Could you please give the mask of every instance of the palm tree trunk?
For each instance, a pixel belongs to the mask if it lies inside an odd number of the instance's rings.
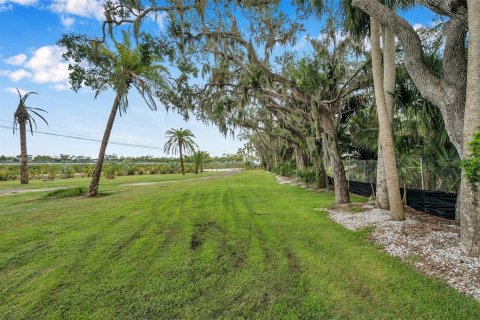
[[[377,107],[377,111],[380,130],[379,131],[379,140],[384,160],[386,174],[386,178],[390,208],[393,220],[403,220],[405,217],[399,187],[399,180],[396,162],[391,123],[390,122],[386,102],[382,69],[382,54],[380,44],[380,25],[376,19],[371,18],[371,39],[372,69],[374,84],[375,98]]]
[[[469,154],[468,142],[472,139],[473,134],[479,131],[480,123],[480,19],[480,2],[477,0],[468,0],[468,15],[469,37],[467,85],[467,91],[466,102],[463,137],[463,158],[467,157]],[[462,172],[461,192],[459,196],[460,208],[460,215],[461,241],[460,245],[462,253],[468,256],[476,257],[480,256],[480,185],[471,185]]]
[[[106,129],[105,129],[97,161],[94,170],[92,174],[92,179],[90,184],[89,189],[86,195],[90,197],[95,196],[98,194],[99,181],[100,179],[105,154],[109,139],[116,115],[117,114],[121,99],[121,95],[117,94],[113,103],[110,115],[108,119]]]
[[[180,141],[179,146],[179,153],[180,159],[181,171],[182,175],[185,175],[185,171],[184,166],[182,150],[182,144]]]
[[[384,45],[383,60],[383,76],[385,100],[390,123],[391,125],[393,124],[394,106],[394,101],[393,94],[395,90],[396,72],[395,49],[395,35],[389,28],[383,27],[383,41]],[[381,144],[378,144],[377,173],[376,206],[389,211],[388,189],[387,187],[385,165],[383,155],[382,156]]]
[[[20,135],[21,156],[20,177],[21,184],[29,184],[28,169],[27,151],[26,136],[26,122],[22,120],[19,121]]]

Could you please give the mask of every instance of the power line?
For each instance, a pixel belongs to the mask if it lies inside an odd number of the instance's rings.
[[[101,140],[90,138],[68,135],[54,133],[35,130],[33,130],[33,132],[46,135],[62,137],[80,140],[96,142],[102,142]],[[124,146],[141,148],[146,149],[161,149],[160,147],[144,145],[126,143],[116,142],[111,141],[109,144],[119,145]],[[6,129],[13,130],[13,127],[10,126],[0,125],[0,128]]]
[[[47,130],[48,131],[57,133],[62,134],[75,136],[90,139],[90,137],[76,132],[69,132],[52,129],[50,127],[46,128],[47,127],[38,126],[37,129]],[[10,124],[13,122],[4,119],[0,119],[0,122],[4,122]]]

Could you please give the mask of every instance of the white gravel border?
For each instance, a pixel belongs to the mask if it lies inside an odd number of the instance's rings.
[[[381,245],[390,254],[412,265],[425,274],[446,281],[449,285],[463,293],[470,295],[480,301],[480,258],[473,258],[461,256],[459,246],[459,228],[453,222],[421,213],[411,211],[407,212],[406,220],[400,222],[390,220],[390,215],[388,211],[374,208],[372,204],[352,204],[351,206],[361,206],[363,211],[353,212],[348,205],[338,206],[334,209],[327,211],[331,219],[351,230],[358,230],[367,227],[375,227],[370,237],[373,242]]]

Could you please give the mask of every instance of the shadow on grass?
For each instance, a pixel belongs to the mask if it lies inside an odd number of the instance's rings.
[[[73,187],[75,188],[71,188],[61,189],[55,190],[46,194],[41,198],[39,200],[59,199],[63,198],[78,197],[83,197],[86,195],[87,191],[87,187]],[[93,198],[98,198],[111,195],[117,192],[100,192]]]

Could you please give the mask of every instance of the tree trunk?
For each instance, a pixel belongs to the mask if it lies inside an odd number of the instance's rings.
[[[108,119],[106,129],[105,129],[97,161],[94,170],[92,174],[92,179],[86,196],[90,197],[98,195],[98,190],[101,173],[105,154],[109,139],[116,115],[117,114],[121,99],[121,95],[117,94],[113,103],[110,115]]]
[[[185,175],[185,171],[184,166],[182,150],[182,144],[180,141],[179,146],[179,155],[180,159],[181,171],[182,175]]]
[[[377,0],[352,0],[352,6],[357,7],[371,16],[376,18],[383,24],[392,30],[403,46],[405,57],[405,66],[410,76],[423,97],[438,107],[441,112],[450,140],[461,156],[463,151],[463,129],[465,109],[466,69],[467,63],[465,47],[466,31],[465,24],[459,17],[454,15],[446,25],[446,37],[443,61],[443,77],[437,77],[430,69],[426,62],[422,44],[419,36],[408,22]],[[433,2],[440,3],[440,0],[421,0],[425,5],[432,7]],[[445,1],[446,5],[452,1]]]
[[[376,207],[386,210],[389,210],[389,206],[388,191],[386,179],[385,165],[380,143],[378,143],[377,167],[376,170],[376,188],[375,201]]]
[[[383,58],[383,77],[386,106],[389,117],[390,124],[393,124],[394,106],[394,99],[393,95],[395,90],[396,72],[395,49],[395,35],[389,28],[383,27],[383,41],[384,45]],[[376,206],[383,209],[389,210],[388,190],[387,186],[386,177],[385,165],[380,142],[378,145],[377,170],[377,179],[376,202]]]
[[[375,97],[377,108],[379,127],[379,140],[384,160],[390,208],[393,220],[403,220],[405,217],[400,193],[398,173],[396,163],[395,152],[393,142],[392,130],[386,103],[384,85],[384,81],[382,71],[382,54],[380,44],[380,25],[376,19],[371,18],[371,39],[372,69],[374,84]]]
[[[20,119],[19,123],[20,135],[21,156],[20,177],[21,184],[29,184],[28,167],[27,151],[26,136],[26,121],[21,119]]]
[[[322,114],[321,117],[322,127],[324,131],[322,134],[322,139],[327,151],[333,171],[334,188],[335,192],[336,203],[339,204],[349,203],[350,201],[348,186],[348,182],[346,178],[346,174],[340,152],[336,131],[332,117],[327,114]]]
[[[468,142],[472,139],[473,134],[479,131],[480,123],[480,2],[477,0],[468,0],[468,15],[469,37],[468,62],[466,107],[465,112],[463,139],[463,153],[464,157],[469,157],[469,152]],[[480,184],[472,185],[462,172],[461,191],[459,199],[460,203],[461,229],[461,241],[460,245],[462,253],[468,256],[476,257],[480,256]]]
[[[298,172],[299,171],[304,171],[307,165],[306,156],[304,150],[299,147],[295,147],[296,164]]]
[[[342,204],[349,203],[350,201],[348,186],[348,181],[347,181],[344,167],[340,153],[338,143],[335,138],[325,133],[324,134],[324,141],[327,145],[329,156],[333,171],[333,176],[335,196],[337,204]]]
[[[316,159],[314,159],[315,163],[315,167],[317,175],[317,188],[319,189],[323,189],[327,187],[326,180],[327,179],[325,170],[321,156]]]

